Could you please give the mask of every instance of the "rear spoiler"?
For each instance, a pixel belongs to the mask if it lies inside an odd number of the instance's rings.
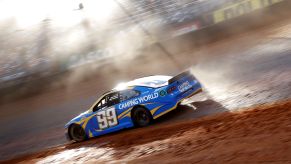
[[[194,77],[192,73],[190,71],[186,71],[184,72],[183,72],[179,74],[168,80],[168,84],[171,84],[175,82],[184,77],[189,76],[193,76]]]

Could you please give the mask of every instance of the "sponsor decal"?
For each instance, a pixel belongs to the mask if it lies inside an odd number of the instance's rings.
[[[280,2],[285,0],[244,0],[242,1],[237,2],[239,3],[234,3],[231,5],[225,7],[214,12],[213,13],[213,17],[214,23],[217,23],[230,19],[246,14],[258,9],[264,8]]]
[[[199,21],[195,21],[194,23],[188,24],[184,26],[180,27],[176,30],[174,31],[172,35],[174,36],[172,37],[180,36],[187,33],[195,31],[199,29],[200,29],[200,25]]]
[[[189,82],[190,81],[187,81],[178,86],[178,90],[181,92],[183,92],[191,88],[192,87]]]
[[[165,90],[161,90],[159,93],[160,96],[162,97],[166,96],[167,92]]]
[[[122,109],[131,107],[135,105],[141,104],[151,100],[155,99],[159,97],[159,93],[158,92],[154,92],[154,93],[139,97],[128,101],[124,103],[119,104],[119,109]]]

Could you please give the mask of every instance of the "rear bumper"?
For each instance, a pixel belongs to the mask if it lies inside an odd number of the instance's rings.
[[[193,96],[194,95],[199,93],[202,92],[202,87],[200,83],[196,80],[195,81],[191,81],[190,83],[191,87],[188,89],[182,92],[176,91],[179,93],[176,93],[176,98],[179,100],[188,98]]]
[[[185,97],[184,98],[184,99],[189,98],[197,94],[202,92],[203,90],[204,89],[200,88],[198,89],[189,95]]]

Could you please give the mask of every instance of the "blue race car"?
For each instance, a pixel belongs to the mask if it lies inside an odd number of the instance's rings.
[[[102,95],[91,108],[73,119],[65,125],[67,138],[78,142],[94,137],[113,132],[126,128],[134,127],[143,127],[151,124],[153,120],[175,109],[179,105],[181,101],[194,95],[202,90],[201,84],[198,81],[188,70],[174,77],[168,76],[151,76],[138,79],[125,83],[120,84],[115,88],[109,92]]]

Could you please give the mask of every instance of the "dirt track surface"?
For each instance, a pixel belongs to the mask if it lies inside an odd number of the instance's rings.
[[[290,103],[279,105],[278,111],[274,108],[259,110],[254,110],[244,113],[229,113],[245,107],[291,98],[291,19],[284,19],[273,24],[242,33],[180,54],[175,56],[176,62],[182,63],[184,68],[191,67],[196,76],[204,85],[206,93],[194,97],[188,101],[188,105],[181,108],[158,120],[155,125],[144,129],[132,129],[96,139],[85,143],[64,145],[65,141],[63,127],[66,122],[89,107],[101,93],[118,83],[118,79],[127,80],[153,74],[175,74],[179,72],[167,57],[153,53],[131,61],[132,65],[120,64],[108,65],[109,70],[104,68],[105,73],[86,81],[75,83],[76,78],[85,71],[75,71],[67,82],[68,86],[62,89],[56,90],[51,89],[39,95],[0,106],[1,141],[0,154],[0,160],[11,158],[23,154],[39,151],[52,146],[61,145],[47,151],[27,157],[28,162],[64,162],[71,160],[87,161],[91,157],[100,162],[102,161],[121,160],[137,162],[145,162],[150,154],[153,158],[168,161],[167,154],[175,159],[181,159],[207,162],[207,159],[214,160],[228,160],[236,162],[241,158],[256,162],[269,162],[263,157],[267,157],[271,163],[273,159],[278,162],[290,162],[286,153],[290,153],[290,143],[288,138],[290,130],[288,122]],[[226,111],[226,114],[203,119],[197,122],[192,120]],[[222,149],[228,145],[230,149]],[[59,152],[61,156],[53,156]],[[21,162],[22,158],[15,160]],[[125,143],[123,138],[128,138]],[[260,161],[260,157],[265,159]],[[134,154],[129,153],[131,150]]]
[[[125,131],[121,134],[112,134],[104,137],[78,144],[70,144],[50,149],[39,153],[7,162],[17,162],[30,163],[34,162],[43,163],[54,163],[58,162],[65,163],[82,162],[91,163],[105,163],[109,162],[114,163],[192,163],[226,163],[244,163],[248,162],[255,163],[291,163],[291,102],[287,101],[274,104],[263,105],[247,109],[248,110],[225,113],[206,117],[194,121],[178,123],[170,125],[163,125],[158,127],[152,126],[145,128]]]

